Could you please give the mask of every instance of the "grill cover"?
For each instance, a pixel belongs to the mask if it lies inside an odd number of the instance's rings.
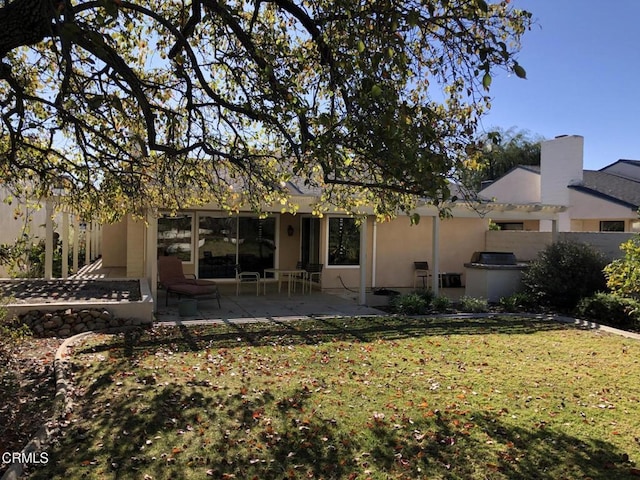
[[[470,263],[478,264],[493,265],[516,265],[517,261],[514,252],[477,252],[472,255]]]

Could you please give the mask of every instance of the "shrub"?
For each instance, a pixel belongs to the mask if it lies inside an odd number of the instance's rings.
[[[432,301],[432,308],[437,312],[448,312],[451,308],[451,301],[448,297],[444,296],[435,296]]]
[[[391,309],[396,313],[411,315],[416,314],[424,314],[428,312],[430,303],[423,293],[414,292],[393,297],[390,302]]]
[[[640,300],[640,234],[621,244],[620,249],[625,253],[625,257],[614,261],[605,267],[604,272],[607,279],[607,287],[615,294],[625,297],[630,297]]]
[[[506,312],[512,312],[527,311],[535,308],[536,304],[535,300],[533,299],[531,295],[525,292],[517,292],[509,296],[500,298],[499,302],[499,306]]]
[[[602,254],[586,243],[560,241],[552,244],[542,251],[523,274],[523,283],[527,292],[534,296],[540,303],[564,310],[572,310],[577,304],[580,299],[594,295],[597,291],[605,291],[606,285],[603,270],[608,261]]]
[[[459,299],[459,303],[460,309],[464,312],[480,313],[484,312],[488,312],[489,308],[488,301],[482,298],[477,298],[466,296],[464,296]]]
[[[635,300],[608,293],[598,293],[593,296],[582,299],[578,304],[576,308],[576,314],[581,318],[593,320],[599,323],[621,328],[624,329],[633,329],[637,330],[640,326],[640,302]]]

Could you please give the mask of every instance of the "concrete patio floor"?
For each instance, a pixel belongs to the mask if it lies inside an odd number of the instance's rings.
[[[168,306],[165,306],[165,291],[159,290],[156,304],[157,308],[155,317],[157,323],[183,324],[209,322],[216,323],[250,321],[260,321],[294,319],[302,319],[312,317],[324,317],[384,315],[382,310],[365,306],[358,305],[356,299],[341,295],[316,292],[310,294],[292,293],[290,297],[285,293],[270,292],[266,295],[255,296],[255,291],[248,286],[244,286],[245,290],[238,296],[235,295],[235,287],[224,285],[219,287],[221,292],[220,309],[215,299],[203,297],[197,299],[197,311],[195,316],[179,316],[179,301],[177,296],[171,295]]]

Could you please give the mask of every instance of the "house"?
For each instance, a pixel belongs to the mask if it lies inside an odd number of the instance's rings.
[[[640,161],[620,160],[597,171],[583,169],[583,156],[584,140],[582,136],[572,135],[557,137],[541,144],[541,166],[517,166],[479,192],[480,197],[497,202],[521,204],[555,204],[567,206],[567,210],[559,215],[557,226],[560,232],[640,232],[640,220],[638,216],[640,205]],[[514,221],[496,223],[505,230],[551,231],[552,225],[547,221],[538,221],[523,217]]]
[[[541,167],[517,167],[481,192],[485,199],[479,202],[461,201],[447,204],[452,216],[440,219],[438,208],[426,203],[416,209],[422,220],[415,226],[405,216],[381,223],[376,222],[372,209],[365,211],[366,221],[360,224],[338,209],[321,217],[312,215],[318,194],[292,188],[293,196],[299,207],[295,214],[281,212],[281,205],[264,205],[265,217],[246,210],[232,215],[213,204],[180,210],[175,216],[167,212],[149,213],[142,219],[129,216],[109,226],[86,222],[87,260],[102,256],[102,267],[120,272],[127,278],[146,278],[155,297],[157,290],[157,258],[162,255],[176,255],[182,259],[185,272],[223,282],[235,282],[235,265],[239,264],[243,270],[263,272],[269,268],[292,269],[299,264],[322,263],[321,284],[324,291],[357,292],[361,303],[366,303],[366,292],[379,288],[411,290],[416,280],[414,262],[429,262],[431,280],[443,273],[460,276],[461,284],[465,285],[466,267],[474,252],[486,250],[513,251],[519,260],[529,260],[555,238],[556,232],[620,229],[622,224],[627,232],[638,230],[637,206],[639,162],[622,160],[596,172],[583,172],[582,167],[583,138],[578,136],[556,138],[543,144]],[[535,235],[526,241],[521,237],[501,243],[511,228]],[[615,233],[607,232],[608,250],[615,251],[621,242]],[[63,244],[70,236],[65,234],[64,213],[61,223]],[[47,239],[53,235],[53,222],[47,222]],[[491,221],[504,227],[499,233],[491,230]],[[436,293],[440,284],[430,282]]]
[[[235,281],[235,265],[239,264],[243,270],[264,272],[265,268],[294,269],[297,264],[318,263],[323,265],[321,285],[324,291],[357,292],[362,303],[366,303],[365,292],[377,288],[412,289],[415,281],[415,262],[428,261],[433,278],[439,272],[458,273],[464,286],[464,264],[469,261],[475,251],[484,250],[486,233],[491,219],[507,222],[522,218],[532,222],[546,221],[554,222],[565,208],[560,205],[525,204],[519,205],[490,202],[479,204],[460,202],[450,204],[451,218],[440,218],[438,208],[425,204],[416,209],[422,220],[414,226],[406,216],[380,223],[376,222],[371,208],[367,213],[367,220],[360,225],[352,218],[337,210],[321,217],[312,214],[317,197],[310,193],[296,193],[293,198],[299,206],[296,214],[282,213],[280,205],[265,206],[266,217],[262,218],[247,210],[231,216],[214,204],[182,210],[173,216],[167,212],[141,220],[128,217],[119,223],[102,226],[101,254],[103,267],[123,269],[128,277],[147,277],[154,295],[156,290],[156,266],[158,255],[178,255],[183,261],[184,271],[202,278],[212,278],[222,283]]]

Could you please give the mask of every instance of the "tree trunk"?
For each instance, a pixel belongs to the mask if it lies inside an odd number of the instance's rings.
[[[6,6],[0,9],[0,58],[4,58],[11,50],[20,46],[32,45],[40,42],[45,38],[53,35],[53,21],[57,7],[62,4],[56,0],[14,0]]]

